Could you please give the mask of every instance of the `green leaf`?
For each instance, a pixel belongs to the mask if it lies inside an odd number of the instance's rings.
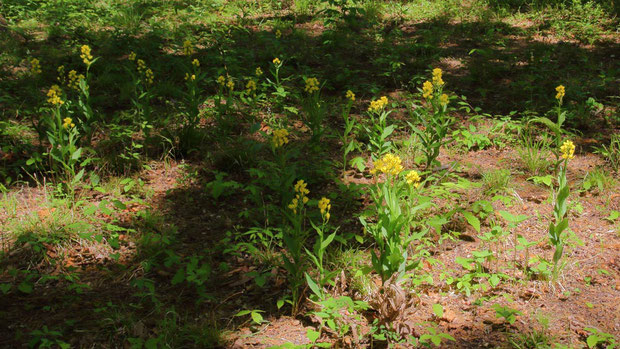
[[[319,298],[322,298],[322,293],[319,287],[318,286],[311,278],[307,273],[305,273],[305,277],[309,287]]]
[[[282,308],[283,304],[284,306],[284,301],[283,299],[279,299],[277,302],[277,307],[278,309]]]
[[[258,310],[254,311],[253,310],[250,314],[252,319],[255,323],[260,324],[263,322],[263,318],[261,314],[260,314]]]
[[[444,312],[443,308],[441,304],[433,304],[432,306],[434,314],[439,318],[442,318],[444,313]]]
[[[599,341],[599,337],[595,335],[590,335],[587,339],[586,341],[589,348],[593,348],[597,345]]]
[[[185,272],[183,268],[179,268],[176,273],[172,280],[171,279],[171,284],[174,285],[178,284],[184,281],[185,279]]]
[[[33,289],[33,285],[31,283],[24,281],[18,285],[18,290],[24,293],[28,294],[32,293]]]
[[[480,221],[475,215],[470,212],[466,211],[463,211],[462,213],[465,218],[470,225],[471,225],[479,234],[481,230],[480,227]]]
[[[1,290],[3,294],[7,294],[10,290],[12,287],[12,285],[7,283],[2,283],[4,284],[0,284],[0,292]]]
[[[495,274],[491,276],[488,281],[489,281],[489,283],[492,287],[496,287],[500,282],[500,281],[499,277]]]
[[[313,343],[319,338],[320,334],[320,332],[316,331],[313,329],[309,328],[307,331],[307,338]]]

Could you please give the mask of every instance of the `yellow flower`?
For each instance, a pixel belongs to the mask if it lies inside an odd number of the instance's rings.
[[[233,80],[230,78],[229,77],[227,84],[226,82],[226,87],[227,85],[228,89],[232,91],[233,90],[235,85],[234,84]]]
[[[272,134],[272,143],[275,148],[277,148],[283,146],[283,145],[288,143],[289,141],[288,137],[289,135],[288,131],[285,129],[277,129],[279,130],[274,130]]]
[[[128,60],[133,61],[135,61],[137,57],[136,53],[132,51],[128,56]]]
[[[79,91],[79,83],[82,79],[86,79],[85,78],[83,74],[77,74],[76,70],[71,70],[68,74],[68,81],[67,86],[72,89]]]
[[[253,80],[249,80],[246,85],[246,91],[248,94],[252,93],[256,90],[257,86],[255,81]]]
[[[439,68],[435,68],[432,72],[432,77],[433,85],[437,87],[441,87],[444,83],[444,82],[442,79],[442,70]]]
[[[449,98],[447,94],[442,94],[440,97],[440,104],[443,106],[447,106],[448,102],[449,102]]]
[[[281,38],[282,34],[280,30],[278,29],[277,31],[276,29],[275,36],[277,39]]]
[[[189,56],[190,55],[194,53],[194,49],[192,43],[192,42],[188,39],[183,42],[183,50],[184,54]]]
[[[185,76],[185,80],[187,81],[189,80],[194,81],[196,78],[195,74],[189,75],[189,73],[186,73]]]
[[[433,97],[433,84],[429,81],[427,81],[423,83],[423,98],[428,99],[432,99]]]
[[[62,65],[57,68],[58,75],[57,80],[62,84],[64,84],[65,80],[65,69],[64,65]]]
[[[259,77],[263,74],[263,72],[261,68],[259,67],[257,67],[255,71],[256,76]]]
[[[388,100],[386,96],[383,96],[377,100],[371,102],[370,107],[369,105],[368,111],[373,112],[378,112],[385,108],[388,104]]]
[[[272,62],[274,65],[278,65],[282,63],[281,62],[280,59],[276,57],[277,58],[274,58]]]
[[[296,215],[298,209],[303,208],[303,205],[308,202],[307,194],[309,194],[309,190],[306,188],[307,184],[303,180],[299,180],[295,185],[294,188],[296,195],[288,206],[288,208],[292,210]]]
[[[355,95],[351,90],[348,90],[346,93],[345,97],[351,101],[355,101],[356,96]]]
[[[80,51],[81,49],[81,53],[80,58],[83,60],[84,64],[89,65],[92,63],[93,57],[91,54],[91,48],[87,45],[82,45]]]
[[[566,140],[560,148],[562,155],[561,157],[564,159],[572,159],[574,158],[575,146],[573,142],[569,140]]]
[[[557,93],[555,97],[557,100],[562,101],[562,100],[565,95],[565,87],[562,85],[558,85],[560,86],[557,86],[555,90],[556,90]]]
[[[192,65],[196,68],[200,67],[200,63],[198,59],[194,59],[192,62]]]
[[[295,191],[296,192],[300,194],[302,196],[309,194],[309,190],[307,188],[307,183],[302,179],[297,182],[294,187]]]
[[[395,176],[399,174],[403,169],[401,158],[392,154],[386,154],[383,158],[379,159],[374,162],[374,168],[370,171],[373,175],[377,173],[383,173]]]
[[[330,200],[324,197],[319,200],[318,205],[321,214],[325,221],[329,220],[330,216],[330,211],[331,207]]]
[[[66,129],[72,127],[70,128],[75,127],[75,124],[73,123],[71,118],[67,117],[68,118],[63,119],[63,123],[62,127]]]
[[[40,64],[40,61],[36,58],[32,58],[31,57],[30,62],[31,70],[30,68],[31,73],[36,75],[41,73],[42,72]]]
[[[219,85],[224,86],[226,83],[226,78],[224,76],[220,75],[217,79],[218,84],[221,84]]]
[[[299,203],[298,198],[294,198],[288,206],[288,208],[292,210],[294,213],[295,214],[297,213],[297,209],[299,205]]]
[[[154,75],[151,69],[149,68],[150,69],[146,69],[145,73],[144,71],[145,80],[148,84],[152,84],[154,80]]]
[[[138,71],[142,73],[146,68],[146,65],[144,60],[140,59],[139,58],[136,62]]]
[[[48,103],[53,104],[51,105],[56,105],[60,106],[60,105],[64,104],[64,101],[60,98],[62,94],[62,91],[58,85],[53,85],[49,90],[47,94],[48,98]]]
[[[417,188],[420,184],[421,178],[416,170],[412,170],[405,175],[406,182],[410,185],[411,185],[415,188]]]
[[[312,93],[319,90],[319,82],[316,78],[312,77],[307,79],[306,80],[305,92]]]

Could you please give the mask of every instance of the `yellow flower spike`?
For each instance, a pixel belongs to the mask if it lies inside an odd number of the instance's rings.
[[[93,57],[91,54],[91,48],[87,45],[83,45],[80,50],[81,52],[80,58],[83,60],[84,64],[89,65],[92,63]]]
[[[154,80],[154,75],[151,69],[149,68],[144,71],[145,80],[147,83],[148,84],[152,84]]]
[[[441,69],[439,68],[435,68],[432,72],[432,77],[433,85],[437,87],[441,87],[444,83],[444,81],[442,79],[442,75],[443,73]]]
[[[330,211],[331,207],[330,200],[324,197],[319,200],[318,205],[321,214],[325,221],[329,220],[330,216]]]
[[[413,170],[404,175],[407,183],[415,188],[417,188],[420,184],[421,178],[417,171]]]
[[[246,85],[246,92],[249,94],[253,93],[256,89],[257,88],[256,81],[252,80],[249,80]]]
[[[188,39],[183,42],[183,50],[184,54],[188,56],[194,53],[194,50],[192,42]]]
[[[382,173],[394,176],[398,175],[403,169],[402,160],[398,156],[391,154],[386,154],[383,158],[375,160],[374,167],[371,171],[371,174]]]
[[[274,148],[278,148],[289,142],[288,138],[289,134],[287,130],[285,129],[277,129],[279,130],[274,130],[272,134],[272,143],[274,147]]]
[[[72,119],[68,117],[64,119],[63,118],[63,123],[62,127],[66,129],[70,127],[74,127],[75,125],[72,120]]]
[[[448,102],[449,102],[449,98],[447,94],[442,94],[440,97],[440,104],[443,106],[447,106]]]
[[[31,58],[30,61],[30,70],[32,74],[36,75],[41,74],[42,70],[41,71],[40,61],[36,58]]]
[[[560,149],[562,156],[560,156],[564,159],[572,159],[574,158],[575,146],[573,142],[569,140],[565,140]]]
[[[135,61],[137,57],[136,53],[132,51],[128,56],[128,60],[133,61]]]
[[[355,101],[356,96],[355,95],[351,90],[347,90],[345,97],[351,101]]]
[[[276,39],[280,39],[282,35],[282,32],[278,29],[277,31],[276,29],[275,35]]]
[[[51,105],[56,105],[60,106],[60,105],[64,104],[64,101],[60,98],[62,94],[62,91],[58,85],[53,85],[48,91],[47,95],[48,97],[48,103],[53,104]]]
[[[377,100],[371,102],[370,107],[369,105],[368,111],[373,112],[378,112],[384,109],[387,105],[388,104],[388,100],[386,96],[383,96]]]
[[[234,84],[233,80],[229,78],[228,83],[227,81],[226,85],[228,88],[228,89],[232,91],[233,90],[235,85]]]
[[[217,79],[218,84],[221,84],[219,85],[224,86],[226,83],[226,78],[224,76],[220,75]]]
[[[562,100],[565,95],[565,87],[562,85],[558,85],[560,86],[557,86],[555,90],[556,90],[557,93],[555,97],[557,100],[562,101]]]
[[[255,75],[258,77],[262,76],[263,74],[263,72],[261,68],[259,67],[257,67],[255,71]]]
[[[194,59],[192,62],[192,65],[196,68],[200,67],[200,63],[198,59]]]
[[[67,86],[72,89],[79,91],[79,84],[80,80],[85,79],[85,76],[82,74],[77,74],[76,70],[71,70],[68,74],[68,79]]]
[[[277,58],[274,58],[272,62],[274,65],[278,65],[281,64],[281,60],[280,59],[276,57]]]
[[[429,81],[427,81],[423,83],[423,98],[428,99],[432,99],[433,97],[433,93],[434,89],[433,84]]]
[[[319,82],[316,78],[312,77],[307,79],[306,78],[306,82],[305,91],[311,94],[312,93],[319,90]]]
[[[62,84],[64,84],[65,80],[65,69],[64,65],[60,65],[57,69],[58,75],[57,80]]]

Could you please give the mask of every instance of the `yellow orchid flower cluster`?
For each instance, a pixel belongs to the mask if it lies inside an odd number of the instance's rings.
[[[443,71],[439,68],[435,68],[432,72],[432,82],[435,87],[440,87],[444,85],[444,82],[442,78]]]
[[[391,154],[386,154],[383,158],[377,159],[374,163],[374,168],[369,172],[374,175],[378,173],[384,173],[389,175],[396,176],[403,170],[402,162],[401,158],[395,155]]]
[[[227,87],[228,89],[232,91],[233,90],[235,85],[233,80],[231,79],[233,78],[228,77],[228,79],[222,75],[220,75],[217,79],[218,84],[223,87]]]
[[[194,52],[194,48],[192,43],[191,40],[188,39],[183,42],[183,50],[184,54],[188,56],[193,54]]]
[[[81,53],[80,57],[83,61],[86,66],[87,64],[87,66],[91,64],[93,60],[93,57],[91,53],[91,48],[87,45],[82,45],[80,49]]]
[[[356,97],[354,93],[352,92],[354,91],[348,90],[347,91],[345,97],[351,101],[355,101]]]
[[[80,80],[85,79],[85,76],[82,74],[78,74],[76,70],[71,70],[68,74],[68,79],[67,86],[71,89],[75,89],[73,90],[79,91],[79,84]]]
[[[305,91],[309,93],[310,94],[314,92],[319,90],[319,82],[317,78],[312,77],[307,79],[306,80]]]
[[[75,124],[74,124],[72,119],[68,117],[63,119],[63,123],[62,127],[66,129],[75,127]]]
[[[557,86],[555,90],[556,90],[557,93],[555,97],[558,101],[562,101],[564,96],[565,96],[565,87],[562,85],[558,85],[560,86]]]
[[[275,57],[272,61],[272,63],[275,65],[280,65],[282,63],[280,59],[276,57],[276,59]]]
[[[30,72],[35,75],[41,74],[42,72],[40,61],[36,58],[31,58],[29,62],[30,64]]]
[[[194,74],[189,75],[191,74],[187,73],[186,73],[185,76],[185,80],[188,81],[195,81],[196,77],[197,76]]]
[[[382,96],[382,97],[374,101],[371,101],[368,111],[373,112],[378,112],[382,110],[387,106],[388,102],[388,100],[386,96]]]
[[[140,59],[136,61],[138,72],[143,75],[146,83],[148,84],[152,84],[154,80],[154,75],[151,69],[147,67],[144,60]]]
[[[274,148],[278,148],[289,142],[288,135],[289,137],[289,132],[285,129],[278,129],[273,131],[272,136],[272,140],[271,140],[274,147]]]
[[[576,148],[573,142],[569,140],[564,141],[564,142],[560,148],[560,152],[562,153],[561,157],[564,159],[572,159],[574,158],[575,148]]]
[[[62,94],[62,92],[61,88],[57,85],[53,85],[48,91],[47,95],[49,104],[60,106],[64,104],[64,102],[61,98]]]
[[[321,216],[323,217],[324,221],[328,221],[329,220],[331,215],[330,216],[331,205],[330,200],[324,197],[319,200],[318,204],[318,208],[320,209]]]
[[[309,194],[309,190],[307,188],[307,183],[304,182],[304,180],[300,180],[295,184],[294,188],[296,195],[288,206],[288,208],[292,210],[294,214],[297,214],[298,210],[301,211],[303,207],[309,200],[307,196]]]
[[[200,66],[200,61],[198,59],[194,59],[192,62],[192,66],[196,67],[194,68],[199,68]]]
[[[257,87],[256,81],[252,79],[248,81],[246,85],[246,91],[248,94],[252,94],[256,91]]]
[[[445,83],[442,77],[444,72],[439,68],[435,68],[432,72],[432,82],[427,80],[423,84],[422,93],[423,91],[423,98],[429,100],[433,99],[434,91],[439,90]],[[443,94],[440,98],[440,102],[443,106],[447,105],[448,101],[448,96]]]
[[[258,78],[259,77],[263,75],[263,72],[261,68],[259,67],[258,66],[255,70],[255,74]]]
[[[135,61],[137,57],[136,53],[132,51],[128,56],[128,60],[133,61]]]
[[[412,170],[405,175],[405,178],[407,183],[415,188],[419,187],[421,180],[421,178],[418,172],[414,170]]]

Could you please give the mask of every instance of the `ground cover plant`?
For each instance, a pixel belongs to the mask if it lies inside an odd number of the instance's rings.
[[[272,1],[4,0],[0,5],[0,347],[61,348],[363,348],[367,347],[514,348],[614,348],[620,337],[620,202],[618,172],[620,153],[620,40],[617,2],[602,0],[461,1],[293,0]]]

